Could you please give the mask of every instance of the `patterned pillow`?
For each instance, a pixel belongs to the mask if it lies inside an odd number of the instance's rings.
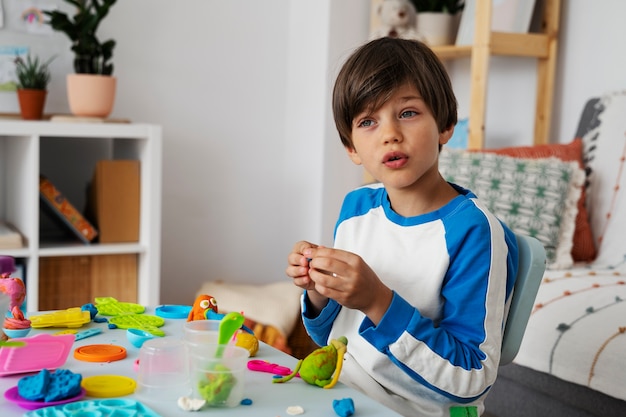
[[[510,147],[495,149],[484,149],[480,152],[491,152],[504,155],[521,158],[539,158],[556,157],[564,161],[577,161],[580,167],[584,168],[583,162],[582,139],[576,138],[572,142],[563,144],[551,144],[528,146]],[[576,218],[576,225],[573,240],[572,255],[574,262],[589,262],[595,259],[597,252],[586,206],[586,197],[585,188],[583,187],[578,203],[578,212]]]
[[[523,159],[487,153],[450,150],[444,148],[440,154],[439,167],[444,179],[470,189],[488,206],[490,210],[510,227],[514,232],[535,237],[542,242],[546,250],[549,268],[569,269],[573,264],[571,253],[578,201],[584,181],[584,172],[576,162],[564,162],[557,158]]]

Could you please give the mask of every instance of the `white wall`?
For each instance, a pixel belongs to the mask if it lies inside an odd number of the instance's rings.
[[[612,91],[626,89],[626,49],[623,44],[626,34],[624,19],[626,15],[626,2],[619,0],[588,1],[584,0],[564,0],[562,14],[561,49],[559,56],[555,97],[556,108],[553,133],[554,142],[567,142],[573,138],[584,105],[588,99]]]
[[[344,193],[361,180],[361,172],[348,161],[339,143],[330,112],[330,91],[335,73],[348,52],[368,37],[369,3],[362,0],[318,0],[311,2],[292,0],[188,0],[182,3],[165,0],[118,1],[102,28],[103,36],[112,35],[117,41],[114,58],[119,87],[113,116],[160,124],[164,130],[162,276],[162,303],[190,303],[203,280],[220,279],[236,282],[266,282],[284,279],[285,256],[296,239],[306,239],[330,245],[336,213]],[[571,139],[585,99],[612,89],[626,89],[626,56],[619,44],[626,36],[626,28],[619,19],[626,14],[626,3],[622,0],[602,0],[602,6],[587,0],[563,0],[553,142],[565,142]],[[487,139],[490,146],[512,143],[531,143],[534,94],[534,63],[523,59],[493,58],[488,102]],[[468,63],[460,61],[451,68],[463,114],[466,110],[467,80],[463,78]]]
[[[213,278],[241,282],[266,282],[285,279],[286,254],[297,239],[305,239],[327,244],[332,242],[333,222],[344,193],[358,183],[361,173],[351,166],[333,133],[328,105],[331,80],[338,55],[360,43],[367,37],[368,5],[360,0],[300,2],[284,0],[233,0],[225,1],[189,0],[181,4],[162,0],[137,0],[117,3],[102,30],[118,41],[114,56],[119,87],[113,116],[161,124],[164,130],[162,279],[162,302],[191,302],[202,282]],[[327,158],[329,147],[342,158]],[[334,177],[327,190],[329,171]]]

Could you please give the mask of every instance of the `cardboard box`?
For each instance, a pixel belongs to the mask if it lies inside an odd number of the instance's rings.
[[[136,160],[103,160],[97,162],[93,178],[90,195],[90,208],[99,232],[99,243],[139,242],[140,206],[140,163]]]

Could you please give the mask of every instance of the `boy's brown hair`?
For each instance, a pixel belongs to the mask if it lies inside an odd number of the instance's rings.
[[[335,123],[343,145],[349,149],[354,149],[351,137],[353,119],[359,114],[369,110],[374,111],[384,104],[397,89],[407,83],[415,87],[436,120],[440,133],[457,123],[457,102],[445,67],[430,48],[422,42],[395,38],[384,37],[368,42],[357,49],[347,60],[339,73],[334,87],[332,104]]]

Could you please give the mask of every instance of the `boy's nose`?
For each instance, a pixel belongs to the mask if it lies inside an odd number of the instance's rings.
[[[385,143],[391,143],[400,142],[402,139],[402,135],[400,130],[395,123],[385,123],[382,132],[382,138]]]

